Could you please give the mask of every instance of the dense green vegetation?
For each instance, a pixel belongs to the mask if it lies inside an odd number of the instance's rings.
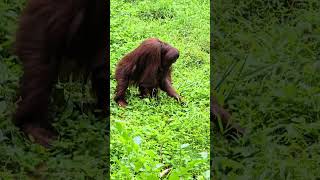
[[[173,66],[173,85],[182,96],[187,105],[182,106],[163,92],[160,92],[158,99],[145,99],[141,100],[138,96],[137,88],[131,87],[127,97],[129,105],[126,109],[117,107],[115,102],[111,101],[111,171],[112,179],[159,179],[159,173],[166,169],[173,168],[166,178],[171,179],[194,179],[208,179],[209,175],[209,76],[210,69],[209,60],[210,43],[209,30],[210,5],[208,0],[189,0],[181,1],[167,0],[117,1],[113,0],[111,4],[111,98],[113,98],[116,84],[114,77],[114,73],[117,62],[127,53],[134,49],[146,38],[155,37],[167,42],[180,50],[180,57]]]
[[[274,0],[267,1],[257,0],[242,1],[234,0],[216,0],[213,9],[214,13],[213,19],[214,65],[213,70],[215,74],[214,87],[216,88],[219,101],[227,105],[229,110],[233,112],[233,120],[239,123],[246,128],[247,132],[242,138],[230,140],[214,132],[214,173],[216,179],[270,179],[274,180],[281,179],[319,179],[320,175],[319,167],[320,161],[320,75],[319,71],[320,57],[320,20],[319,15],[320,1],[316,0],[302,1],[286,0],[282,1]]]
[[[65,96],[66,103],[56,102],[52,103],[50,116],[54,119],[54,125],[59,132],[60,136],[58,141],[54,144],[53,148],[47,150],[39,145],[32,143],[23,136],[11,122],[12,113],[14,112],[19,78],[22,74],[21,68],[21,64],[13,54],[13,48],[14,36],[18,17],[22,8],[24,7],[24,0],[0,0],[0,179],[27,179],[27,177],[34,179],[104,179],[108,170],[106,153],[108,145],[105,134],[107,119],[101,119],[99,120],[92,115],[91,110],[84,108],[80,108],[82,103],[90,103],[92,99],[87,100],[90,96],[88,92],[81,93],[82,82],[77,81],[66,83],[58,83],[55,94],[59,98]],[[89,85],[85,87],[88,89]]]

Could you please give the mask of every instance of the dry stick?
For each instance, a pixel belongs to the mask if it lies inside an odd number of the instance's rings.
[[[171,172],[172,168],[168,168],[164,170],[160,173],[160,178],[162,178],[169,174]]]

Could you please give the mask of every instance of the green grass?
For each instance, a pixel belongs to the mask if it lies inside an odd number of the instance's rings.
[[[320,55],[320,23],[319,12],[320,4],[318,0],[302,1],[281,1],[273,0],[269,1],[255,0],[244,1],[222,0],[216,0],[214,6],[213,25],[214,59],[215,63],[212,69],[215,74],[214,86],[222,82],[216,90],[221,103],[228,105],[229,110],[233,112],[233,120],[239,123],[246,128],[247,132],[243,138],[232,140],[228,140],[215,133],[213,142],[214,150],[214,171],[216,179],[270,179],[274,180],[281,179],[319,179],[320,149],[320,75],[319,71]],[[235,67],[227,77],[222,76],[233,63]]]
[[[66,103],[60,104],[52,103],[50,116],[54,119],[54,125],[59,132],[59,139],[55,144],[53,148],[47,150],[39,145],[32,143],[23,136],[11,122],[12,113],[15,111],[16,92],[18,88],[18,82],[19,78],[22,74],[21,64],[13,54],[13,44],[17,21],[19,15],[21,10],[24,6],[24,0],[0,0],[0,166],[0,179],[69,179],[104,179],[108,170],[107,158],[106,153],[108,149],[108,144],[106,136],[106,129],[107,119],[101,119],[99,120],[92,115],[91,111],[79,108],[82,102],[88,102],[89,93],[84,93],[85,101],[81,92],[81,82],[60,83],[56,89],[61,89],[55,92],[57,96],[65,95]]]
[[[183,97],[187,106],[182,106],[163,92],[160,92],[158,99],[148,99],[140,100],[136,87],[131,87],[127,97],[129,107],[120,109],[112,99],[111,106],[111,179],[159,179],[159,173],[168,168],[172,168],[171,173],[165,178],[172,179],[194,179],[209,179],[209,99],[210,89],[209,77],[210,71],[209,54],[210,48],[209,27],[210,9],[209,1],[199,0],[176,1],[172,0],[158,0],[122,1],[111,1],[111,94],[109,98],[113,99],[116,85],[114,74],[117,62],[126,54],[133,50],[145,39],[151,37],[156,37],[178,48],[181,56],[173,66],[173,85]]]

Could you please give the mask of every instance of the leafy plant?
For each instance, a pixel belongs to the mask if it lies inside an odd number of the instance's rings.
[[[214,149],[213,154],[214,174],[216,179],[317,179],[320,175],[318,170],[319,160],[319,128],[320,122],[319,109],[320,103],[319,95],[320,75],[317,71],[317,64],[320,58],[319,54],[320,42],[319,35],[320,20],[317,18],[320,6],[319,1],[281,1],[273,0],[269,1],[255,0],[243,1],[229,0],[225,1],[217,0],[213,6],[213,34],[212,39],[214,44],[212,52],[215,60],[214,65],[211,70],[214,71],[214,87],[218,87],[216,92],[219,97],[224,97],[224,102],[233,113],[234,120],[246,127],[247,131],[244,137],[236,140],[229,141],[213,131],[214,137],[212,142]],[[230,67],[234,68],[229,72]]]
[[[210,90],[209,81],[210,62],[209,57],[209,7],[209,1],[197,1],[193,0],[181,1],[164,0],[156,1],[145,0],[141,1],[111,1],[111,81],[111,89],[110,100],[114,94],[116,83],[113,76],[117,62],[127,53],[135,48],[145,39],[151,37],[156,37],[171,44],[179,49],[180,57],[174,65],[173,74],[173,83],[179,93],[183,96],[186,106],[182,106],[162,91],[157,99],[148,98],[141,100],[135,87],[131,87],[127,97],[129,106],[124,109],[117,106],[113,100],[111,104],[111,179],[159,179],[161,173],[163,179],[209,179],[209,94]]]

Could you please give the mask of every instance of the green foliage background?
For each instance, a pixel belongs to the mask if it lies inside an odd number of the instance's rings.
[[[115,0],[111,2],[111,91],[110,98],[113,99],[116,84],[114,74],[117,62],[126,54],[134,49],[146,38],[155,37],[167,42],[180,50],[180,57],[174,65],[173,74],[173,85],[183,97],[187,106],[182,106],[163,92],[159,93],[159,99],[139,99],[137,88],[131,87],[127,97],[129,105],[126,109],[118,107],[114,101],[111,102],[111,171],[112,179],[158,179],[160,172],[168,168],[173,168],[167,179],[176,179],[180,177],[186,179],[209,179],[209,96],[210,92],[209,83],[210,65],[209,61],[210,41],[209,35],[210,27],[210,5],[208,0],[187,0],[183,1],[165,0],[143,0],[139,1]]]
[[[229,109],[233,112],[233,120],[238,122],[246,128],[247,132],[243,138],[228,140],[219,134],[214,133],[214,171],[216,179],[243,179],[247,180],[254,179],[319,179],[320,175],[319,167],[320,161],[320,75],[319,71],[320,57],[320,20],[319,15],[320,1],[316,0],[301,1],[287,0],[250,0],[246,1],[232,0],[215,0],[214,4],[212,21],[213,25],[214,65],[211,70],[215,72],[214,83],[219,101],[223,104],[227,104]]]

